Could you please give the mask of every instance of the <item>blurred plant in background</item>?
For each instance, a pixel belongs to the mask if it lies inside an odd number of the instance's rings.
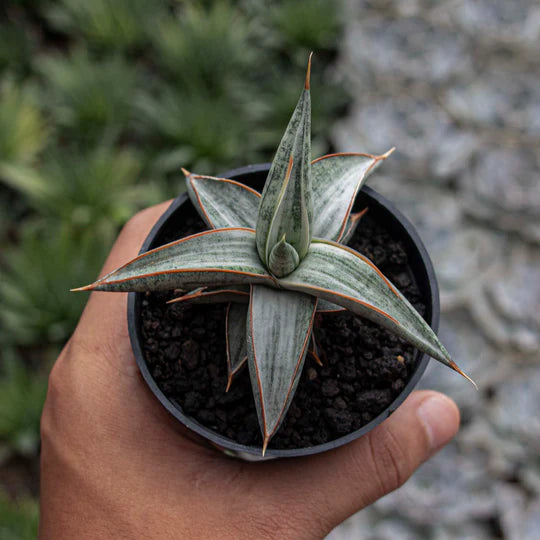
[[[31,456],[35,454],[39,446],[39,426],[41,411],[45,398],[47,387],[47,379],[42,369],[31,369],[22,358],[18,357],[13,349],[3,351],[3,365],[0,374],[0,435],[3,444],[2,459],[7,459],[10,453],[18,453],[25,456]]]
[[[133,113],[135,97],[138,88],[137,67],[118,55],[102,59],[91,58],[87,50],[78,48],[67,55],[46,55],[35,60],[36,71],[42,77],[44,90],[42,101],[45,108],[58,125],[64,129],[64,135],[80,143],[100,141],[112,144],[118,136],[129,128]]]
[[[39,509],[37,501],[27,498],[21,498],[14,502],[5,494],[0,491],[0,537],[3,540],[35,540],[37,537],[39,518]]]
[[[313,102],[313,152],[318,155],[332,150],[329,139],[322,135],[345,113],[348,97],[335,81],[334,68],[342,25],[340,0],[288,0],[269,6],[263,0],[215,1],[166,0],[8,0],[0,5],[0,515],[0,538],[35,538],[38,515],[37,505],[27,496],[37,496],[37,459],[39,444],[39,417],[46,391],[47,374],[54,358],[75,327],[86,299],[69,293],[70,286],[93,280],[121,225],[139,209],[176,195],[185,188],[178,170],[181,166],[212,174],[249,163],[270,161],[299,94],[296,86],[289,85],[291,69],[302,75],[308,51],[315,50],[313,84],[327,92]]]

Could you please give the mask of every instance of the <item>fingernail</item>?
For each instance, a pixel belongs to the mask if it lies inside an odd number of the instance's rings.
[[[432,452],[435,452],[450,441],[456,433],[459,426],[459,416],[457,408],[454,402],[449,398],[441,394],[436,394],[425,399],[420,405],[417,411],[417,415],[425,429],[429,443]]]

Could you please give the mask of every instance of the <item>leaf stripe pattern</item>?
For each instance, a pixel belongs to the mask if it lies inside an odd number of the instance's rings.
[[[242,228],[229,228],[202,232],[165,245],[145,253],[90,285],[76,290],[91,290],[125,292],[133,291],[138,292],[173,289],[178,287],[256,283],[267,283],[272,286],[276,285],[274,278],[269,275],[259,259],[255,244],[255,233],[252,229]]]
[[[247,334],[248,362],[257,411],[263,432],[263,454],[270,439],[278,429],[290,404],[300,377],[304,360],[308,349],[317,302],[315,297],[297,292],[281,291],[277,294],[267,287],[254,285],[251,289]]]
[[[227,308],[226,319],[226,338],[227,358],[228,378],[226,390],[227,392],[231,385],[233,377],[247,360],[246,330],[249,311],[248,304],[236,304],[230,303]]]
[[[393,149],[380,156],[357,153],[344,153],[332,154],[320,157],[312,162],[313,210],[314,219],[313,228],[313,236],[335,241],[339,241],[345,233],[349,217],[356,196],[366,179],[378,166],[384,160],[394,151]]]
[[[287,242],[293,246],[301,259],[307,252],[312,235],[312,223],[313,215],[310,156],[311,152],[311,106],[309,84],[309,77],[311,61],[311,55],[307,69],[305,86],[276,152],[263,191],[259,207],[256,227],[257,235],[257,249],[262,260],[267,264],[269,255],[273,247],[285,234]]]
[[[212,228],[239,227],[254,228],[257,220],[258,207],[261,196],[257,191],[233,180],[193,174],[183,169],[190,199],[207,225]]]
[[[328,301],[338,304],[359,315],[367,318],[377,323],[403,338],[431,356],[449,366],[450,357],[430,327],[406,299],[387,280],[382,278],[380,272],[362,256],[350,249],[335,243],[314,241],[301,265],[290,275],[280,280],[280,285],[288,289],[314,294]]]

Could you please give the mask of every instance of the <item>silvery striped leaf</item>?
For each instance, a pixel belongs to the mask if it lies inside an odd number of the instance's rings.
[[[377,166],[392,153],[394,149],[380,156],[365,154],[342,153],[323,156],[313,161],[311,167],[313,198],[313,236],[340,242],[345,233],[349,216],[356,196],[369,174],[374,171]]]
[[[257,220],[259,202],[261,195],[251,188],[233,180],[193,174],[183,169],[186,178],[187,190],[191,201],[204,221],[210,228],[239,227],[255,228]]]
[[[346,228],[342,237],[339,241],[339,243],[346,245],[348,244],[355,232],[363,216],[367,212],[368,208],[367,207],[360,212],[356,213],[350,215],[348,219]]]
[[[228,227],[246,227],[254,228],[257,220],[259,201],[261,196],[258,192],[242,184],[232,180],[200,175],[194,175],[184,170],[190,200],[208,226],[213,228]],[[249,302],[249,288],[237,287],[235,291],[231,286],[217,289],[200,291],[174,300],[204,303],[219,302],[230,302],[227,310],[226,325],[228,381],[227,392],[230,387],[234,375],[247,359],[246,344],[246,321],[248,309],[246,305],[241,304]]]
[[[341,306],[328,301],[321,298],[319,298],[317,309],[317,313],[334,313],[343,311],[347,310]]]
[[[226,323],[226,337],[227,357],[228,379],[226,391],[228,391],[232,382],[234,376],[244,364],[247,360],[246,331],[249,308],[247,304],[230,303],[227,308]]]
[[[146,252],[92,284],[75,290],[91,290],[125,292],[134,291],[139,292],[203,286],[236,285],[257,283],[275,286],[275,279],[269,275],[260,260],[256,250],[254,230],[245,228],[229,228],[207,231],[193,235]]]
[[[233,302],[236,303],[249,303],[249,286],[226,286],[213,288],[200,287],[167,302],[168,303],[188,302],[191,304],[202,304],[225,303]]]
[[[311,338],[311,347],[312,348],[308,349],[308,354],[312,354],[311,355],[315,361],[319,366],[323,366],[322,359],[321,361],[320,355],[319,348],[316,340],[314,331],[312,331]]]
[[[288,409],[300,377],[311,334],[314,315],[316,311],[317,299],[312,296],[296,292],[274,290],[267,287],[254,285],[251,289],[247,335],[248,363],[259,421],[263,437],[263,455],[269,441],[279,427]]]
[[[167,302],[168,303],[188,302],[192,304],[234,303],[245,304],[249,304],[250,290],[249,286],[236,285],[234,286],[226,286],[213,288],[207,287],[199,287]],[[318,303],[317,308],[317,313],[331,313],[345,311],[343,307],[321,299]]]
[[[430,327],[408,301],[382,274],[368,259],[351,249],[331,241],[314,240],[307,255],[297,269],[287,277],[279,280],[281,286],[288,289],[314,295],[342,306],[354,313],[376,322],[444,364],[462,373],[453,361]]]
[[[268,265],[270,253],[275,244],[285,236],[286,240],[296,251],[301,259],[307,252],[312,235],[312,202],[310,169],[311,153],[310,133],[311,117],[310,90],[310,71],[311,57],[310,55],[304,88],[275,155],[262,194],[256,227],[257,247],[261,259]]]

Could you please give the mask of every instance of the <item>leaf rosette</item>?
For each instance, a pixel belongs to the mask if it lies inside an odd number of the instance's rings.
[[[468,378],[457,366],[430,327],[408,301],[368,258],[344,245],[356,230],[364,212],[352,214],[353,203],[365,180],[395,149],[380,155],[361,153],[337,153],[310,160],[310,79],[311,59],[310,55],[303,91],[274,157],[262,194],[234,180],[195,174],[184,170],[189,198],[210,230],[189,236],[144,253],[90,285],[75,290],[137,292],[176,289],[190,291],[171,302],[211,303],[224,302],[228,304],[226,320],[228,389],[235,374],[247,362],[263,440],[263,455],[270,440],[282,423],[295,391],[310,344],[314,355],[319,360],[313,330],[315,313],[346,310],[377,323],[442,363]]]

